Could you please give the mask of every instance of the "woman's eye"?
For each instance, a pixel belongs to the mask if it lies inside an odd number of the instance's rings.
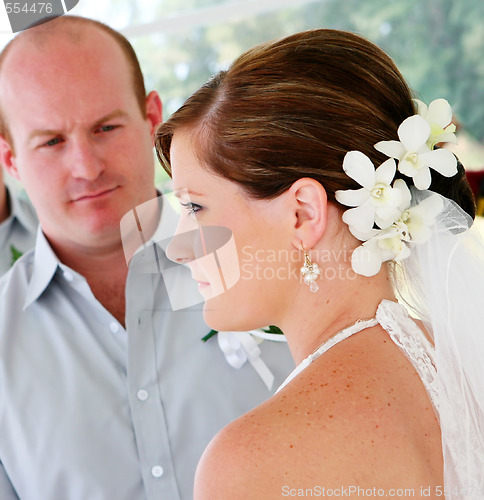
[[[186,202],[188,203],[182,203],[180,204],[188,210],[188,215],[193,214],[202,210],[202,207],[200,205],[190,202]]]

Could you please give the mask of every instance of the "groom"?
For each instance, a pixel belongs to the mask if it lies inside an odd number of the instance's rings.
[[[105,26],[87,19],[65,16],[21,33],[0,55],[0,161],[24,186],[38,214],[41,227],[34,250],[22,257],[0,283],[0,498],[30,500],[128,500],[191,499],[194,471],[202,451],[219,428],[272,395],[249,363],[238,369],[229,366],[214,337],[205,343],[200,340],[210,331],[196,308],[172,312],[161,275],[136,272],[135,266],[126,267],[119,227],[122,215],[155,196],[152,133],[161,119],[161,102],[155,91],[146,95],[138,61],[126,38]],[[263,360],[275,376],[275,388],[293,367],[286,345],[264,342],[261,346]]]

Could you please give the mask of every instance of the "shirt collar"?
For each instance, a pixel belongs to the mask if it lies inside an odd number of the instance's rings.
[[[40,227],[38,226],[35,250],[34,255],[33,269],[24,306],[24,310],[40,297],[52,280],[58,268],[64,268],[64,266],[57,257]],[[157,228],[152,236],[145,244],[148,248],[158,247],[160,251],[149,250],[149,268],[153,268],[150,272],[159,272],[160,260],[165,265],[166,258],[161,241],[168,241],[173,234],[176,227],[176,221],[177,217],[172,207],[169,207],[169,203],[165,203],[162,211],[163,199],[159,197],[155,199],[159,206],[161,216]],[[146,263],[141,263],[142,267],[146,266]],[[137,253],[144,247],[141,247]]]
[[[24,306],[24,310],[41,296],[53,278],[60,263],[58,259],[46,238],[39,225],[37,232],[36,244],[35,249],[32,275],[29,284]]]
[[[17,219],[20,224],[28,231],[31,233],[35,233],[38,226],[38,221],[36,213],[30,201],[21,198],[21,197],[12,195],[7,186],[7,197],[10,207],[10,217]]]
[[[162,195],[150,200],[130,211],[123,218],[121,225],[123,237],[123,244],[131,255],[126,255],[126,257],[129,267],[143,273],[160,273],[160,265],[166,266],[166,258],[165,253],[166,247],[173,237],[176,231],[178,218],[174,210]],[[151,204],[156,204],[156,212],[159,217],[155,231],[151,236],[147,235],[144,231],[149,225],[149,220],[143,219],[143,214],[153,213],[146,208],[151,208]]]

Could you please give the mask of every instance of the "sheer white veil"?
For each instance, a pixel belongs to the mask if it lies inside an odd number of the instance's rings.
[[[439,396],[437,412],[440,420],[444,460],[444,490],[446,498],[471,499],[484,497],[484,240],[469,216],[453,202],[443,197],[444,207],[432,230],[432,235],[426,243],[415,245],[410,256],[395,266],[393,276],[396,290],[399,297],[416,316],[422,319],[435,344]],[[433,192],[412,189],[412,202],[416,203]]]

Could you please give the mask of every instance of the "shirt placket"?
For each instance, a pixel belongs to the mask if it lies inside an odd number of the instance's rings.
[[[148,500],[167,498],[174,500],[181,499],[175,475],[175,469],[171,450],[164,404],[160,393],[158,379],[158,363],[153,328],[153,316],[156,281],[155,275],[132,272],[128,277],[126,292],[127,307],[126,324],[128,335],[128,380],[129,400],[142,472]]]

